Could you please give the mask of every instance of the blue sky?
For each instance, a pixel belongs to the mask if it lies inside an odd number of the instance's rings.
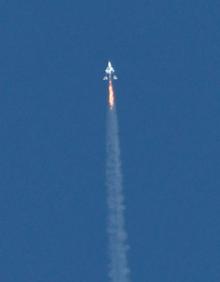
[[[172,281],[185,282],[220,281],[219,260],[220,209],[219,204],[220,164],[219,160],[220,122],[219,99],[220,55],[220,5],[218,1],[161,1],[62,1],[0,1],[0,29],[1,33],[0,56],[0,146],[1,150],[0,165],[0,277],[3,282],[38,281],[52,282],[61,281],[108,281],[106,220],[107,216],[105,177],[105,162],[106,106],[107,85],[102,80],[107,61],[111,59],[119,78],[115,85],[117,101],[126,206],[126,223],[130,246],[129,257],[132,281],[168,282]]]

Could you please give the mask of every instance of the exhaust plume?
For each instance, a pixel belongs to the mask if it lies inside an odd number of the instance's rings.
[[[125,231],[124,212],[125,207],[124,202],[122,179],[121,165],[120,156],[120,150],[118,132],[118,126],[116,108],[114,102],[114,92],[112,82],[110,79],[109,84],[109,107],[107,115],[107,161],[106,170],[107,184],[108,206],[109,213],[108,216],[108,227],[109,243],[110,263],[110,267],[109,276],[112,282],[129,282],[129,271],[127,259],[127,251],[128,247],[126,243],[127,235]]]
[[[114,105],[114,100],[115,100],[114,96],[114,92],[112,82],[110,79],[109,84],[109,90],[108,88],[109,92],[109,96],[108,101],[110,109],[113,109]]]

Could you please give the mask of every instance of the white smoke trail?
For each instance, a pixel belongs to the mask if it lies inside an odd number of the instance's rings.
[[[124,203],[122,180],[121,166],[120,157],[120,151],[118,133],[117,113],[116,112],[115,105],[113,108],[108,110],[107,123],[107,166],[106,170],[107,178],[108,200],[109,214],[108,230],[109,238],[110,264],[110,270],[109,275],[112,282],[126,282],[130,281],[129,276],[129,271],[127,259],[127,251],[128,247],[126,243],[127,236],[125,231],[124,216]]]

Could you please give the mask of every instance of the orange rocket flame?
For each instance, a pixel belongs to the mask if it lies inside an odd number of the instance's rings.
[[[114,91],[113,87],[112,82],[113,81],[109,80],[109,86],[108,88],[109,92],[109,96],[108,100],[110,109],[112,110],[114,106],[114,99],[115,101],[114,95]]]

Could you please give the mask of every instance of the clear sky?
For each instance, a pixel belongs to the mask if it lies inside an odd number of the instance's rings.
[[[126,207],[126,226],[130,244],[129,263],[133,282],[220,282],[220,276],[220,129],[220,2],[203,0],[197,1],[180,0],[98,1],[50,1],[46,0],[12,1],[1,0],[0,5],[0,218],[0,281],[5,282],[85,282],[89,281],[102,282],[108,281],[107,257],[105,163],[106,105],[107,85],[102,79],[107,61],[111,60],[119,78],[115,84],[120,136]]]

